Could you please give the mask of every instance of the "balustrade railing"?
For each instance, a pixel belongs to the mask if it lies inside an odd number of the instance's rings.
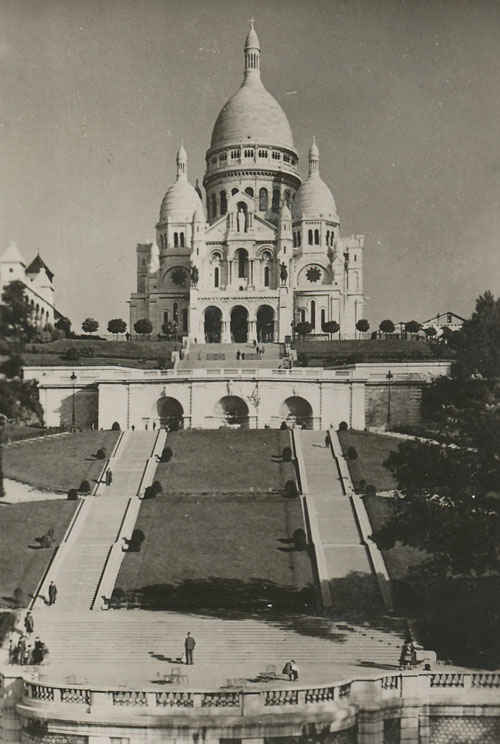
[[[403,698],[408,697],[439,698],[439,694],[445,694],[448,701],[450,694],[467,695],[468,700],[473,693],[476,699],[490,695],[497,697],[500,686],[500,673],[494,672],[406,672],[373,678],[363,678],[324,686],[304,687],[289,686],[271,689],[253,688],[233,690],[117,690],[66,685],[60,686],[31,681],[24,681],[24,704],[58,706],[59,714],[62,706],[84,705],[97,712],[103,708],[136,711],[143,709],[154,711],[193,713],[204,711],[208,714],[247,715],[270,713],[274,709],[299,709],[305,713],[321,709],[326,705],[370,699],[374,701],[391,697]]]

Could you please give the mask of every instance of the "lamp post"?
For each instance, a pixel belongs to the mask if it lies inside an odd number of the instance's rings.
[[[4,498],[5,494],[3,478],[3,451],[4,433],[5,425],[7,422],[7,417],[3,414],[0,413],[0,498]]]
[[[76,411],[75,388],[75,381],[77,377],[73,369],[73,371],[70,378],[72,382],[72,416],[71,429],[74,433],[76,429]]]
[[[386,427],[388,431],[390,429],[391,419],[391,382],[394,376],[390,370],[387,371],[386,377],[388,385],[387,413],[387,422]]]

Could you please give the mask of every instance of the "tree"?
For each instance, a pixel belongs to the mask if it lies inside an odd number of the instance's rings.
[[[310,322],[304,321],[296,324],[295,329],[296,333],[301,337],[303,338],[312,331],[312,326]]]
[[[336,321],[332,320],[325,323],[323,327],[326,332],[330,335],[330,337],[334,334],[340,331],[340,327],[338,323]]]
[[[126,322],[120,318],[111,319],[108,323],[107,328],[108,332],[112,333],[113,335],[126,333],[127,326]]]
[[[450,337],[448,344],[455,349],[456,361],[454,368],[454,375],[464,377],[474,374],[479,374],[486,378],[500,377],[500,298],[495,300],[491,292],[487,291],[477,299],[475,309],[470,319],[464,321],[462,328]]]
[[[36,329],[32,320],[32,309],[26,299],[23,282],[18,281],[13,281],[5,286],[2,293],[2,302],[0,305],[0,337],[17,346],[22,345],[35,337]]]
[[[420,330],[421,326],[417,321],[413,320],[410,321],[406,323],[405,324],[405,329],[406,333],[414,334],[419,332],[418,331]]]
[[[431,326],[426,328],[425,327],[424,331],[428,339],[430,339],[436,336],[437,334],[437,330],[433,327]]]
[[[82,324],[82,330],[86,333],[92,334],[97,331],[99,327],[99,323],[94,319],[89,317],[84,320]]]
[[[141,319],[137,321],[134,325],[134,329],[136,333],[142,335],[146,335],[151,334],[152,330],[152,324],[150,320],[145,318],[146,319]]]
[[[55,323],[55,328],[63,332],[66,337],[70,336],[71,330],[71,322],[69,318],[60,316]]]
[[[379,325],[380,332],[381,331],[386,337],[389,333],[390,334],[394,333],[395,329],[394,323],[389,319],[383,319]]]
[[[356,324],[356,329],[361,333],[365,333],[369,330],[370,326],[370,325],[367,319],[359,319]]]

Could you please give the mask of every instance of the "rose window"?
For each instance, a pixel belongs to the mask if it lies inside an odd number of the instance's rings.
[[[311,282],[316,282],[320,280],[321,276],[321,272],[319,268],[315,267],[312,267],[307,270],[306,275],[307,279]]]

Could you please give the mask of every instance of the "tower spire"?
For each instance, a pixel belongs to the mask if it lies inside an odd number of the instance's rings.
[[[182,140],[177,153],[176,159],[177,167],[177,180],[187,179],[187,154],[182,142]]]
[[[319,150],[316,143],[316,139],[313,135],[313,141],[309,151],[309,176],[314,174],[319,175]]]
[[[250,24],[250,29],[247,35],[244,48],[245,66],[245,79],[252,78],[260,79],[260,55],[261,51],[260,44],[257,34],[254,28],[255,21],[252,17],[249,22]]]

